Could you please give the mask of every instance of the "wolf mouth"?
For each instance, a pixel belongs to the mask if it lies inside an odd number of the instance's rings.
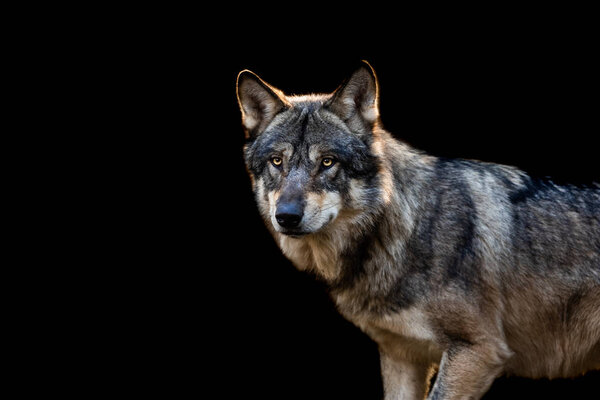
[[[308,235],[313,232],[304,231],[300,231],[286,230],[285,231],[281,231],[280,233],[293,238],[300,238],[304,237]]]

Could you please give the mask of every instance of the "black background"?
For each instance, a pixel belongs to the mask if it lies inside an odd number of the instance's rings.
[[[589,183],[600,180],[597,151],[599,90],[597,45],[588,25],[557,23],[541,25],[503,21],[489,27],[484,20],[475,25],[452,24],[403,26],[393,33],[380,34],[364,29],[347,32],[340,24],[299,32],[267,22],[261,31],[253,27],[197,30],[198,21],[152,25],[152,29],[137,29],[115,40],[119,46],[105,50],[111,57],[92,59],[106,73],[95,76],[97,88],[112,100],[102,109],[110,118],[96,115],[105,131],[93,138],[114,158],[110,194],[97,193],[109,207],[99,214],[116,223],[109,211],[117,211],[118,226],[102,244],[124,252],[99,257],[109,269],[101,271],[103,300],[94,305],[95,315],[110,323],[92,322],[97,356],[110,364],[100,375],[108,381],[126,384],[129,392],[165,393],[194,392],[216,398],[258,397],[262,399],[380,399],[382,392],[377,346],[337,313],[324,288],[311,277],[298,271],[283,257],[258,216],[242,157],[243,135],[235,92],[236,75],[243,69],[249,69],[288,94],[332,91],[352,72],[362,58],[368,60],[379,75],[381,119],[386,130],[415,147],[438,156],[469,158],[517,166],[535,176],[550,176],[557,182]],[[498,379],[484,399],[581,398],[599,383],[598,372],[573,380],[531,380],[513,377]],[[367,38],[365,46],[354,39]]]

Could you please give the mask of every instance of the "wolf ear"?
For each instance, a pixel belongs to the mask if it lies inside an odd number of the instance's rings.
[[[371,128],[379,118],[379,92],[377,78],[375,72],[369,63],[363,60],[361,65],[346,82],[343,83],[333,94],[326,106],[343,120],[347,122],[351,128],[360,129],[366,127]]]
[[[245,129],[246,134],[246,138],[254,138],[263,131],[275,116],[279,112],[286,108],[288,104],[282,92],[275,88],[269,85],[252,72],[248,70],[243,70],[238,74],[236,88],[238,101],[242,115],[242,123]]]

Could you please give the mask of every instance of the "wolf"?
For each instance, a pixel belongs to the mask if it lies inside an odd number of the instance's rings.
[[[239,73],[236,86],[245,137],[244,157],[258,209],[281,251],[300,270],[308,271],[324,282],[338,310],[378,344],[385,399],[480,399],[498,375],[507,374],[534,378],[572,377],[600,367],[600,185],[559,185],[547,180],[534,178],[514,167],[472,160],[435,157],[396,139],[382,127],[379,109],[379,82],[371,65],[366,61],[333,93],[288,96],[247,69]]]

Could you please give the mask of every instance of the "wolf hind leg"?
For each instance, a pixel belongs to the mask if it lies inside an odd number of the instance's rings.
[[[481,398],[487,391],[495,379],[503,372],[504,364],[510,354],[509,350],[504,350],[492,345],[462,345],[449,348],[443,355],[436,380],[427,400],[476,400]]]

